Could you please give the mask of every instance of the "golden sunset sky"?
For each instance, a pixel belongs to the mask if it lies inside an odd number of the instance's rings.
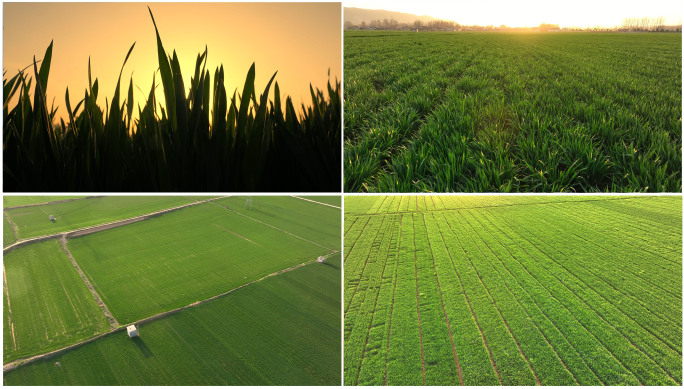
[[[344,0],[344,6],[371,9],[378,9],[430,16],[440,19],[452,20],[464,25],[505,25],[513,27],[537,26],[542,23],[558,24],[562,27],[612,27],[622,24],[623,18],[644,17],[666,17],[665,24],[682,24],[682,0],[519,0],[515,1],[501,0],[410,0]]]
[[[330,81],[341,78],[341,3],[153,3],[3,3],[3,66],[7,80],[32,62],[34,55],[41,60],[51,40],[55,40],[47,94],[49,104],[55,96],[55,106],[59,106],[58,117],[67,116],[64,96],[68,85],[72,109],[83,96],[88,86],[88,57],[91,61],[93,83],[96,76],[99,80],[98,104],[105,110],[105,97],[111,102],[120,69],[129,48],[136,41],[135,47],[123,71],[121,82],[122,102],[128,90],[131,74],[133,78],[135,106],[143,106],[151,87],[153,74],[158,67],[155,30],[147,8],[151,7],[165,49],[170,55],[175,49],[179,59],[187,94],[197,55],[208,47],[207,67],[213,80],[214,70],[222,63],[224,67],[227,93],[230,98],[236,88],[241,93],[249,67],[256,62],[256,94],[262,93],[273,72],[278,71],[276,78],[283,95],[290,95],[298,108],[301,102],[310,105],[309,83],[325,91],[330,68]],[[157,100],[163,104],[162,85],[157,88]],[[162,81],[157,73],[156,84]]]

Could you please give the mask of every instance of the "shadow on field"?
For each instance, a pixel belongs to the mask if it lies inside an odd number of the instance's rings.
[[[323,265],[325,265],[339,270],[341,268],[338,266],[327,262],[323,262]]]
[[[153,354],[146,344],[145,343],[140,337],[136,337],[132,339],[133,341],[140,351],[145,358],[149,358],[153,356]]]

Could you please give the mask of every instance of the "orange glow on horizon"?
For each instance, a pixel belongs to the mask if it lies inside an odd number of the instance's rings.
[[[282,98],[289,94],[297,107],[310,104],[309,83],[325,92],[327,82],[341,79],[341,3],[150,3],[163,45],[168,55],[177,52],[187,95],[194,72],[197,55],[208,49],[206,68],[209,72],[213,90],[214,72],[222,64],[224,68],[226,92],[229,98],[236,92],[241,95],[248,70],[254,61],[256,69],[256,92],[258,97],[275,71]],[[130,81],[133,76],[134,111],[137,118],[138,104],[142,110],[150,91],[153,75],[158,68],[156,36],[146,3],[4,3],[3,65],[7,80],[32,62],[34,54],[39,61],[52,40],[54,44],[47,94],[48,108],[53,100],[58,107],[57,118],[66,118],[65,92],[68,86],[72,109],[83,97],[88,85],[88,61],[90,57],[93,81],[97,78],[99,83],[98,104],[105,110],[105,100],[111,102],[123,61],[131,45],[136,43],[121,76],[120,104],[126,98]],[[155,76],[157,107],[165,105],[159,72]],[[32,66],[26,71],[34,79]]]

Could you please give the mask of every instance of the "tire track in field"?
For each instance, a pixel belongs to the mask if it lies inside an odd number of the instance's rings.
[[[392,322],[395,299],[397,281],[398,273],[398,266],[400,258],[401,248],[401,239],[402,229],[403,215],[400,215],[399,226],[398,248],[396,256],[397,257],[394,272],[394,282],[393,286],[392,299],[388,329],[386,348],[385,362],[385,366],[383,380],[383,385],[386,386],[387,382],[389,356],[391,333]]]
[[[9,216],[6,211],[3,211],[4,216],[11,228],[14,236],[14,240],[17,241],[18,239],[17,232],[17,228],[16,226]]]
[[[445,248],[449,256],[449,258],[452,264],[452,267],[459,281],[465,299],[470,311],[472,317],[474,321],[477,326],[484,345],[487,352],[494,371],[498,379],[500,385],[504,385],[499,371],[497,367],[491,351],[486,340],[486,338],[482,330],[482,328],[475,315],[473,310],[465,288],[462,281],[459,273],[456,268],[451,252],[444,238],[443,233],[440,228],[439,232],[442,240],[445,244]]]
[[[522,303],[517,295],[513,292],[504,280],[504,285],[508,291],[515,299],[519,306],[525,311],[526,315],[537,330],[543,337],[547,344],[557,357],[566,370],[573,378],[578,385],[581,385],[574,374],[568,367],[563,359],[549,340],[546,335],[532,318],[527,308]],[[552,320],[537,306],[541,314],[549,321],[568,344],[578,355],[582,360],[584,364],[592,373],[602,385],[606,384],[600,379],[586,362],[582,356],[568,340]],[[525,290],[513,275],[493,251],[491,247],[473,227],[473,229],[478,236],[478,237],[484,244],[493,256],[497,258],[515,281],[522,290]],[[502,275],[497,268],[498,267],[491,265],[497,272],[497,274]],[[529,293],[525,292],[531,297]]]
[[[138,325],[150,322],[178,312],[180,312],[195,307],[223,297],[248,286],[272,277],[309,265],[317,263],[316,258],[266,275],[258,279],[236,287],[230,290],[203,300],[194,302],[185,306],[160,313],[133,322],[122,326],[121,325],[106,332],[93,337],[65,347],[45,353],[19,359],[10,362],[3,365],[3,372],[5,373],[15,369],[20,366],[23,366],[39,360],[50,358],[60,353],[74,349],[99,339],[116,332],[123,331],[127,325],[132,324]],[[340,252],[334,250],[323,257],[327,258]]]
[[[218,224],[213,224],[217,227],[231,233],[249,242],[258,246],[262,246],[261,245],[247,238],[228,229],[224,227],[219,226]]]
[[[341,209],[343,208],[334,205],[322,202],[321,202],[306,198],[292,195],[291,197],[302,200],[311,202],[322,205],[338,209],[342,210]]]
[[[659,367],[667,377],[678,384],[681,384],[677,379],[673,378],[665,368],[640,347],[635,344],[632,339],[617,327],[611,323],[600,313],[593,307],[583,299],[573,290],[568,287],[564,282],[551,272],[549,272],[563,287],[571,293],[590,310],[596,314],[601,320],[616,331],[633,347],[641,353],[645,357]],[[643,329],[669,348],[681,356],[681,352],[675,349],[668,343],[642,325],[629,315],[616,306],[599,293],[593,288],[585,283],[570,271],[566,270],[600,297],[631,320],[638,326]],[[518,235],[555,263],[558,263],[550,257],[536,245],[518,234]],[[530,258],[535,258],[524,248],[516,243]],[[626,369],[633,374],[642,385],[644,384],[639,377],[631,370]],[[546,270],[549,270],[534,259],[532,260],[541,266]],[[608,351],[617,359],[610,350]],[[497,226],[500,231],[504,231]],[[621,364],[623,363],[618,359]],[[504,233],[510,239],[508,235]],[[576,316],[572,314],[574,318]]]
[[[644,385],[640,378],[632,371],[626,367],[623,363],[593,332],[589,331],[586,327],[566,305],[552,294],[546,286],[530,273],[529,269],[524,265],[510,252],[508,253],[523,267],[530,277],[536,280],[538,284],[546,290],[549,295],[553,296],[555,300],[559,302],[570,314],[578,324],[584,328],[588,334],[589,334],[600,343],[607,352],[628,372],[635,378],[640,385]],[[508,239],[514,242],[522,249],[519,244],[504,232],[501,228],[497,227]],[[571,292],[564,283],[560,283]],[[527,251],[523,249],[528,256],[531,256]],[[597,312],[590,307],[589,307],[592,312]],[[635,349],[640,350],[635,347]]]
[[[435,260],[430,241],[429,236],[429,230],[426,224],[424,213],[422,216],[424,225],[426,232],[427,239],[433,264],[433,270],[435,277],[440,296],[440,300],[449,335],[452,350],[455,364],[457,368],[460,384],[462,387],[464,383],[461,366],[460,366],[453,338],[453,334],[451,329],[450,322],[445,309],[443,296],[441,287],[437,273]],[[433,204],[434,206],[434,199]]]
[[[418,321],[420,340],[421,359],[422,371],[422,383],[425,387],[425,361],[423,343],[422,331],[422,327],[419,304],[420,305],[418,284],[417,265],[417,255],[415,243],[415,227],[413,227],[413,242],[414,264],[415,273],[416,295]]]
[[[62,249],[69,259],[88,289],[91,293],[96,303],[99,307],[105,317],[108,321],[111,329],[118,328],[119,324],[107,306],[103,301],[95,289],[81,269],[70,252],[67,246],[67,239],[65,233],[59,240]]]
[[[12,314],[10,302],[10,298],[8,290],[5,267],[3,262],[3,287],[7,302],[8,324],[12,336],[13,344],[13,349],[15,350],[17,349],[16,345],[16,341],[14,327],[12,319]]]
[[[373,326],[373,322],[375,318],[376,309],[378,300],[380,295],[380,291],[382,284],[382,276],[384,276],[385,271],[388,259],[391,254],[389,252],[389,247],[391,247],[393,232],[390,232],[390,239],[388,247],[388,254],[384,261],[381,276],[380,283],[378,287],[375,299],[371,317],[368,328],[366,333],[366,337],[363,348],[362,354],[358,368],[356,377],[355,381],[355,385],[358,385],[359,380],[361,371],[365,357],[367,349],[368,342],[370,337],[370,332]],[[379,243],[382,244],[382,241]],[[383,237],[384,240],[384,234]]]

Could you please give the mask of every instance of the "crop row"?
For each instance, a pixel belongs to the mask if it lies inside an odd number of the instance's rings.
[[[354,275],[345,278],[345,298],[353,292],[354,304],[345,304],[345,384],[485,384],[524,385],[681,384],[681,264],[677,267],[681,254],[681,221],[665,219],[652,234],[642,234],[640,221],[649,222],[648,211],[681,210],[681,198],[644,198],[635,199],[559,203],[534,206],[481,207],[462,210],[369,216],[355,215],[355,227],[361,219],[368,232],[353,235],[345,265]],[[649,248],[671,240],[668,249],[649,254]],[[393,243],[398,233],[399,248]]]

